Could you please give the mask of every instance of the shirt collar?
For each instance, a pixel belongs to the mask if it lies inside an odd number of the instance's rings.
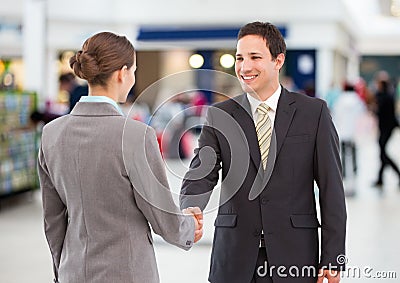
[[[108,97],[104,96],[82,96],[79,101],[82,102],[103,102],[111,104],[115,107],[122,116],[124,116],[124,114],[116,102],[112,99]]]
[[[260,100],[247,93],[247,97],[249,101],[251,108],[251,109],[253,116],[256,112],[259,105],[259,104],[263,103],[267,104],[272,111],[276,112],[278,103],[282,88],[280,84],[277,89],[268,99],[264,101],[260,101]]]

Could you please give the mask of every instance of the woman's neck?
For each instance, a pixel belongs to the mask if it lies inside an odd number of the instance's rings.
[[[89,91],[88,95],[91,96],[105,96],[112,99],[117,102],[118,100],[116,93],[109,90],[101,86],[89,86]]]

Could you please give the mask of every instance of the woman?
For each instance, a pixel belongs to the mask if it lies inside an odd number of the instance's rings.
[[[43,130],[41,147],[39,153],[39,175],[43,201],[45,232],[52,256],[54,266],[55,282],[67,283],[98,282],[159,282],[149,223],[154,231],[170,243],[187,250],[200,238],[202,233],[201,221],[193,221],[194,217],[180,214],[172,199],[154,131],[143,123],[124,118],[116,102],[125,102],[129,91],[135,83],[135,50],[127,38],[108,32],[101,32],[86,40],[81,50],[70,59],[70,65],[76,75],[88,81],[89,95],[81,98],[70,114],[57,119],[46,125]]]

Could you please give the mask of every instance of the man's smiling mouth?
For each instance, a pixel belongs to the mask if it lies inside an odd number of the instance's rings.
[[[259,76],[257,75],[253,75],[249,76],[251,75],[248,75],[244,76],[246,75],[241,75],[241,79],[242,77],[243,81],[248,82],[253,80]]]

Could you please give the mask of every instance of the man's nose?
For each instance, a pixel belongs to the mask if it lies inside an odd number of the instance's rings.
[[[251,71],[252,69],[252,64],[250,60],[243,59],[242,63],[241,70],[243,73],[247,73]]]

